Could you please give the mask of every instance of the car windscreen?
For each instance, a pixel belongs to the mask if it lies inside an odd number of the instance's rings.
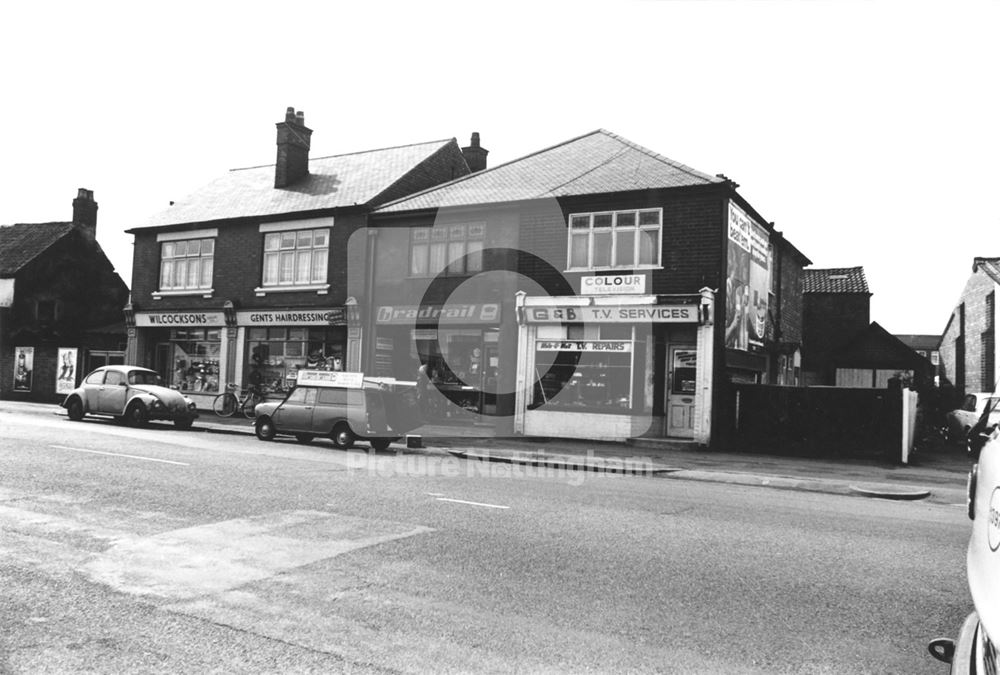
[[[155,372],[139,371],[131,371],[128,376],[128,383],[134,385],[154,385],[158,384],[159,377]]]

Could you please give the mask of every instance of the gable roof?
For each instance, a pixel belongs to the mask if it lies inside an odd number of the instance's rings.
[[[832,355],[831,362],[835,365],[841,367],[847,366],[881,368],[928,368],[931,362],[918,354],[911,348],[876,322],[871,322],[868,327],[861,330]]]
[[[898,334],[894,336],[915,351],[935,351],[939,349],[942,336],[938,335]]]
[[[422,143],[309,159],[309,175],[294,184],[283,188],[274,188],[274,164],[232,170],[186,197],[173,203],[169,208],[153,216],[143,227],[153,227],[245,217],[278,215],[306,211],[366,205],[388,190],[422,162],[451,145],[460,153],[455,138]]]
[[[802,293],[863,293],[871,295],[864,272],[863,267],[852,267],[850,268],[839,268],[817,269],[809,268],[803,269],[802,288]]]
[[[389,203],[377,209],[376,213],[384,213],[457,206],[480,205],[569,196],[725,183],[725,179],[709,175],[662,156],[603,129],[598,130],[498,166],[469,175]]]
[[[72,222],[52,222],[46,223],[0,226],[0,277],[12,277],[27,264],[71,231],[74,227]]]

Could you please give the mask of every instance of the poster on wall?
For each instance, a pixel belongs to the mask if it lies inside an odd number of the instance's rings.
[[[15,347],[15,359],[14,372],[13,391],[30,392],[32,387],[33,363],[34,351],[34,347]]]
[[[745,350],[763,347],[767,324],[771,250],[766,229],[758,224],[731,200],[729,204],[727,277],[726,282],[726,312],[725,345],[729,348]]]
[[[56,378],[56,393],[61,394],[68,394],[75,388],[76,378],[76,367],[78,356],[78,350],[75,348],[58,348],[58,356]]]

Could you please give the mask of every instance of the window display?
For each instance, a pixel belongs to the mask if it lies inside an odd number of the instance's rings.
[[[631,409],[633,405],[633,358],[636,345],[630,340],[560,340],[538,339],[535,344],[535,359],[537,375],[541,378],[535,389],[532,409],[545,405],[548,409],[558,407],[567,409],[588,408],[598,411],[611,412]]]
[[[169,376],[169,384],[183,392],[197,393],[202,392],[219,392],[219,370],[221,346],[221,329],[213,329],[172,329],[170,335],[171,361],[173,368]]]
[[[248,330],[247,363],[244,369],[246,384],[263,388],[265,392],[280,392],[289,389],[295,383],[299,369],[324,370],[345,370],[346,326],[324,328],[302,327],[278,328],[252,328]]]

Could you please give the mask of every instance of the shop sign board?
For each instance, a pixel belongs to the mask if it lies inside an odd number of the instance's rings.
[[[771,270],[772,251],[767,230],[759,224],[734,202],[729,201],[728,248],[726,291],[726,314],[725,345],[730,348],[744,350],[762,348],[766,336]]]
[[[376,323],[386,325],[410,325],[435,321],[459,322],[464,323],[483,323],[494,324],[498,322],[500,317],[500,305],[496,303],[469,303],[465,304],[431,305],[424,306],[412,305],[379,306],[376,315]]]
[[[631,353],[632,349],[632,342],[616,340],[586,341],[565,340],[536,340],[536,351],[593,352]]]
[[[339,387],[355,389],[363,388],[364,374],[360,372],[328,371],[320,370],[303,370],[298,370],[297,377],[297,385],[305,385],[331,387]]]
[[[328,309],[302,310],[290,310],[243,311],[237,312],[237,325],[254,326],[311,326],[334,325],[346,325],[346,310],[342,308],[330,308]]]
[[[135,314],[136,327],[152,327],[163,328],[225,326],[224,312],[220,311],[179,311],[177,312],[139,312]]]
[[[526,308],[526,320],[530,323],[574,322],[611,323],[696,323],[698,319],[698,305],[612,305],[590,306],[560,306],[530,307]]]
[[[581,295],[605,295],[628,294],[646,294],[646,274],[631,274],[623,275],[618,275],[588,276],[581,277]]]

